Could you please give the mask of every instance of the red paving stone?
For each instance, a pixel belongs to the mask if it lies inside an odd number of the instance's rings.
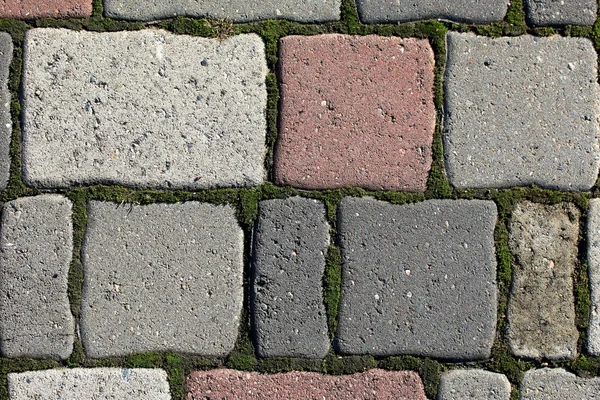
[[[435,124],[435,110],[433,101],[434,61],[433,52],[427,40],[372,36],[335,35],[291,36],[281,39],[280,56],[281,102],[280,133],[275,154],[275,180],[277,184],[309,189],[320,189],[356,186],[367,188],[424,192],[431,163],[431,146]]]
[[[188,376],[186,386],[187,400],[195,400],[206,399],[214,400],[221,399],[286,399],[290,400],[321,399],[351,400],[374,399],[383,400],[387,399],[410,400],[426,399],[421,379],[417,373],[405,371],[386,371],[379,369],[374,369],[363,373],[341,376],[331,376],[306,372],[294,372],[278,374],[263,374],[225,369],[193,372]]]
[[[30,19],[41,17],[87,17],[91,15],[92,11],[92,0],[0,0],[0,18],[17,18]]]

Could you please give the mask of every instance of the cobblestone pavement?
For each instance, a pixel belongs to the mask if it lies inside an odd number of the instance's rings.
[[[6,0],[0,6],[0,399],[465,399],[524,400],[600,398],[600,96],[598,72],[600,37],[597,0],[501,0],[233,0],[229,1],[87,0]]]

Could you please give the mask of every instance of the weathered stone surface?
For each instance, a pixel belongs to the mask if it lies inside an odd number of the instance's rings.
[[[600,378],[581,378],[560,368],[555,369],[543,368],[545,369],[530,370],[525,373],[520,389],[521,396],[521,400],[545,400],[556,399],[567,400],[596,399],[600,390]]]
[[[159,30],[101,33],[53,29],[34,29],[27,32],[25,43],[23,86],[24,121],[23,128],[23,171],[25,181],[32,186],[57,187],[96,183],[113,183],[137,187],[198,189],[231,186],[249,186],[261,184],[264,179],[266,86],[265,79],[267,71],[263,41],[256,35],[238,35],[222,41],[174,34]]]
[[[0,32],[0,190],[6,189],[9,177],[11,159],[10,158],[10,146],[12,130],[11,111],[10,107],[11,99],[11,95],[8,87],[9,69],[12,61],[13,49],[12,38],[8,33]]]
[[[329,244],[329,225],[325,218],[325,207],[321,202],[311,199],[296,197],[283,200],[270,200],[261,202],[254,240],[252,288],[252,312],[258,355],[262,357],[297,357],[322,358],[327,355],[330,345],[322,290],[326,251]]]
[[[136,206],[130,209],[107,202],[91,201],[88,212],[88,223],[82,255],[84,270],[83,297],[81,311],[81,334],[86,355],[93,357],[119,356],[131,353],[166,350],[207,355],[226,355],[233,347],[238,336],[239,319],[243,301],[242,277],[243,271],[243,233],[236,220],[234,208],[193,202]]]
[[[379,369],[375,369],[362,373],[338,376],[324,375],[308,372],[297,372],[270,374],[262,374],[224,369],[194,372],[187,377],[187,400],[200,400],[208,397],[216,399],[234,398],[242,400],[247,399],[265,400],[278,399],[298,400],[311,399],[364,400],[375,398],[381,400],[426,400],[422,381],[417,373],[405,371],[386,371]]]
[[[525,0],[527,22],[534,25],[593,25],[596,19],[597,9],[597,4],[596,0]]]
[[[441,378],[438,390],[438,400],[458,400],[475,399],[498,400],[510,400],[511,391],[511,387],[510,383],[505,375],[477,369],[469,370],[454,370],[444,374]]]
[[[407,354],[458,360],[482,359],[489,356],[495,334],[497,307],[496,261],[493,235],[497,213],[495,204],[491,201],[443,200],[431,200],[416,204],[394,205],[367,198],[343,198],[338,210],[338,235],[343,257],[342,284],[337,341],[339,350],[346,354],[371,354],[380,356]]]
[[[445,121],[444,150],[449,181],[457,188],[526,186],[534,184],[544,187],[577,191],[590,189],[596,180],[600,160],[598,126],[600,98],[597,81],[597,56],[590,39],[568,37],[535,37],[531,36],[492,38],[470,34],[448,33],[448,61],[445,76],[446,117]]]
[[[309,189],[319,189],[357,186],[373,189],[424,191],[432,160],[431,147],[436,116],[433,101],[433,52],[427,40],[372,36],[335,35],[289,36],[281,39],[280,55],[281,102],[280,133],[274,157],[274,177],[277,184]]]
[[[179,16],[196,17],[208,17],[216,19],[226,19],[236,22],[244,22],[268,19],[287,19],[302,22],[321,22],[339,20],[341,0],[229,0],[225,2],[209,0],[181,0],[175,1],[153,0],[104,0],[105,8],[105,13],[107,17],[135,20],[154,20]]]
[[[67,280],[73,249],[72,206],[70,201],[62,196],[49,194],[32,197],[21,198],[5,203],[2,214],[2,222],[0,233],[0,346],[3,357],[24,357],[66,359],[72,352],[75,328],[67,293]]]
[[[45,17],[87,17],[91,15],[92,11],[92,0],[3,0],[0,4],[0,18],[14,18],[31,19]]]
[[[74,368],[72,369],[55,369],[8,374],[8,384],[10,399],[15,400],[44,399],[79,400],[83,399],[106,400],[118,399],[123,400],[171,400],[166,371],[159,369],[84,368]]]
[[[600,259],[600,199],[591,199],[589,205],[587,227],[587,240],[588,244],[587,257],[591,294],[591,313],[587,340],[587,349],[589,353],[596,356],[600,356]]]
[[[419,1],[407,0],[357,0],[358,11],[361,21],[368,23],[404,22],[431,19],[444,19],[458,22],[477,23],[483,24],[503,20],[510,3],[506,0],[485,0],[481,1],[463,0],[423,0]]]
[[[575,315],[572,277],[577,257],[577,244],[579,232],[579,211],[573,204],[565,203],[549,206],[527,202],[518,203],[512,214],[509,243],[513,259],[513,281],[508,306],[508,341],[515,356],[537,359],[565,360],[575,358],[577,351],[578,332],[575,325]]]

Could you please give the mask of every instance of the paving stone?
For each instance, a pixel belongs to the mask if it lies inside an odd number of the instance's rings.
[[[166,372],[161,369],[79,368],[71,369],[56,369],[7,374],[10,400],[26,400],[30,399],[49,400],[78,400],[83,399],[106,400],[116,399],[127,400],[171,400]]]
[[[548,400],[559,399],[564,400],[597,399],[600,392],[600,378],[581,378],[560,368],[553,369],[547,368],[542,369],[530,370],[525,373],[520,390],[521,396],[521,400]]]
[[[236,22],[245,22],[269,19],[287,19],[300,22],[321,22],[339,20],[340,14],[341,0],[229,0],[225,2],[217,2],[210,0],[184,0],[174,1],[152,0],[104,0],[106,17],[134,20],[154,20],[179,16],[196,17],[208,17],[216,19],[226,19]]]
[[[505,375],[477,369],[469,370],[454,370],[442,375],[438,391],[438,400],[465,400],[469,399],[510,400],[511,391],[511,387],[510,383]]]
[[[3,0],[0,4],[0,18],[12,18],[31,19],[45,17],[86,17],[91,16],[92,10],[92,0]]]
[[[8,86],[9,70],[12,60],[13,49],[12,38],[8,33],[0,32],[0,190],[5,189],[8,183],[10,166],[10,146],[12,130],[12,125],[10,109],[11,95]]]
[[[510,3],[506,0],[485,0],[474,2],[470,0],[423,0],[418,2],[411,0],[356,0],[360,19],[363,23],[377,23],[404,22],[433,19],[443,19],[458,22],[485,24],[503,20],[507,12]]]
[[[406,371],[386,371],[379,369],[373,369],[366,372],[339,376],[325,375],[309,372],[296,372],[269,374],[263,374],[225,369],[192,372],[186,379],[187,400],[216,399],[255,399],[259,400],[282,399],[294,400],[315,399],[358,400],[374,399],[385,400],[426,400],[422,381],[417,373]]]
[[[280,132],[274,158],[274,177],[277,184],[309,189],[320,189],[359,186],[375,190],[380,189],[415,191],[424,191],[432,160],[431,147],[436,116],[433,100],[433,52],[427,40],[405,39],[394,37],[333,35],[289,36],[280,40],[281,117]]]
[[[527,19],[527,23],[534,25],[593,25],[596,19],[597,9],[597,2],[594,0],[525,0],[525,4]]]
[[[322,291],[325,257],[329,243],[329,226],[325,217],[325,208],[322,202],[311,199],[294,197],[284,200],[267,200],[260,203],[259,212],[254,241],[252,289],[252,312],[258,355],[262,357],[294,357],[325,358],[330,348],[327,323]]]
[[[369,198],[344,198],[338,209],[338,237],[343,257],[341,298],[337,334],[338,349],[345,354],[369,354],[380,356],[407,354],[455,360],[475,360],[489,357],[495,334],[497,306],[496,264],[493,235],[497,214],[494,202],[475,200],[433,200],[407,205],[394,205]]]
[[[267,71],[263,41],[256,35],[238,35],[222,41],[174,34],[160,30],[102,33],[52,29],[32,29],[25,38],[24,75],[23,173],[25,181],[32,186],[57,187],[96,183],[108,183],[139,187],[191,189],[259,185],[264,179],[266,86],[265,79]]]
[[[243,299],[242,277],[243,271],[243,233],[237,222],[234,209],[229,206],[219,206],[195,202],[135,206],[131,209],[109,202],[91,201],[88,210],[88,223],[82,255],[84,279],[81,319],[81,335],[86,354],[91,357],[108,357],[140,352],[165,350],[206,355],[223,356],[231,351],[237,338]]]
[[[598,147],[598,111],[600,107],[597,79],[597,55],[590,40],[582,38],[521,36],[495,39],[468,34],[448,33],[448,60],[445,78],[446,112],[445,154],[449,180],[456,188],[527,186],[533,184],[543,187],[574,191],[589,190],[595,182],[598,172],[600,153]]]
[[[511,216],[509,245],[513,258],[513,281],[508,306],[508,340],[513,353],[517,356],[535,359],[565,360],[575,358],[577,351],[577,342],[579,335],[575,325],[575,317],[572,274],[577,260],[580,211],[572,204],[565,203],[549,206],[527,202],[518,203]]]
[[[600,199],[590,199],[589,204],[587,227],[587,240],[588,244],[587,257],[591,294],[591,312],[587,338],[587,349],[589,353],[595,356],[600,356],[600,259]]]
[[[38,196],[21,198],[5,203],[2,215],[2,223],[0,231],[0,273],[0,344],[3,357],[22,357],[65,359],[72,353],[75,327],[69,304],[67,279],[73,250],[72,205],[68,199],[60,195],[48,194]]]

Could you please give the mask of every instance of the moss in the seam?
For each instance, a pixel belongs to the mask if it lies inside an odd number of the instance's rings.
[[[358,12],[355,2],[352,0],[342,0],[341,9],[341,15],[340,13],[341,20],[340,33],[353,34],[359,34],[361,27],[359,19]]]
[[[331,340],[334,339],[337,327],[337,320],[341,289],[341,275],[342,255],[339,247],[333,245],[328,248],[326,256],[325,270],[323,278],[323,299],[326,311],[329,335]]]
[[[597,377],[600,373],[600,360],[596,357],[587,357],[584,355],[580,355],[577,359],[569,362],[563,365],[572,371],[579,376],[588,378],[591,377]]]
[[[302,371],[321,372],[323,368],[323,361],[319,359],[286,358],[282,357],[271,357],[269,358],[259,359],[256,369],[257,372],[266,373],[283,373],[293,371]]]
[[[236,345],[236,347],[227,357],[224,365],[228,368],[240,370],[251,371],[255,370],[258,362],[255,354],[255,350],[250,338],[247,336],[241,338]]]
[[[510,382],[517,387],[521,384],[525,371],[533,368],[533,364],[529,362],[515,358],[511,353],[509,348],[505,341],[497,338],[496,342],[492,348],[492,354],[491,359],[481,364],[483,367],[491,371],[506,375]]]
[[[102,18],[104,9],[103,0],[93,0],[92,5],[92,18]]]
[[[78,320],[80,311],[81,297],[83,282],[83,268],[81,260],[81,250],[83,243],[87,221],[87,191],[84,189],[76,189],[69,192],[67,196],[72,203],[73,239],[73,252],[68,277],[68,294],[71,307],[71,312],[77,321]]]
[[[177,354],[172,353],[165,355],[163,367],[167,373],[168,380],[171,394],[173,400],[183,400],[185,397],[185,382],[186,372],[184,366],[184,362],[181,356]]]
[[[255,190],[249,189],[241,189],[239,192],[239,202],[237,216],[239,223],[246,232],[250,233],[258,214],[258,204],[260,200],[260,193]]]
[[[271,180],[273,176],[273,163],[274,149],[278,134],[278,111],[280,95],[279,94],[279,89],[276,75],[272,72],[267,74],[266,78],[267,100],[267,105],[266,116],[267,120],[266,143],[267,152],[265,156],[265,168],[267,172],[267,175]]]
[[[444,366],[437,361],[426,358],[419,358],[412,356],[407,355],[403,356],[394,356],[380,361],[379,366],[385,369],[395,371],[414,371],[418,373],[422,379],[427,397],[431,399],[437,398],[437,391],[441,375],[444,370]]]
[[[325,358],[324,363],[323,372],[327,374],[338,375],[344,375],[367,371],[370,369],[377,368],[377,362],[374,357],[370,355],[340,356],[331,353]]]

